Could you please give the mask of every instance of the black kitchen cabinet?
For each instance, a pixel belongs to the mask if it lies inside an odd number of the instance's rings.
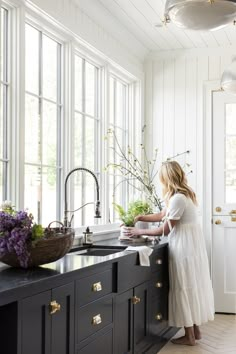
[[[60,287],[31,296],[26,298],[21,301],[21,350],[20,354],[74,354],[74,283],[70,283]]]
[[[168,327],[167,319],[168,313],[168,260],[167,247],[163,247],[159,249],[155,249],[150,258],[150,267],[143,267],[138,265],[138,256],[130,255],[126,262],[119,264],[118,279],[118,290],[123,292],[115,297],[114,320],[114,354],[135,354],[148,353],[153,343],[158,342],[162,335]]]
[[[167,244],[155,246],[150,258],[150,267],[140,266],[137,252],[128,252],[115,257],[102,258],[98,257],[68,256],[47,268],[40,267],[28,270],[9,268],[0,268],[0,330],[1,354],[90,354],[94,353],[111,354],[156,354],[160,349],[175,332],[175,328],[168,327],[168,249]]]

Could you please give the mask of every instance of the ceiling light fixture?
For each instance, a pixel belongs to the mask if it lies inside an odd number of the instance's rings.
[[[200,30],[216,30],[222,28],[235,20],[236,14],[236,0],[166,0],[165,11],[165,21],[167,22],[171,21],[172,22],[183,29]]]
[[[222,75],[221,82],[221,88],[226,92],[232,94],[236,94],[236,57],[234,57],[232,62],[229,67],[227,67],[224,71]]]

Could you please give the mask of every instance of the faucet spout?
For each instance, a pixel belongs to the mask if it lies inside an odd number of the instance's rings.
[[[69,211],[68,209],[67,190],[67,185],[69,177],[75,172],[78,171],[87,172],[92,175],[95,181],[96,189],[97,197],[96,195],[95,214],[94,218],[101,218],[100,209],[99,190],[99,186],[97,178],[95,174],[90,170],[86,168],[82,167],[78,167],[73,169],[67,174],[65,181],[64,190],[64,202],[65,200],[64,207],[64,225],[65,227],[69,227],[70,226],[68,222],[68,215]],[[86,205],[89,203],[85,204]]]

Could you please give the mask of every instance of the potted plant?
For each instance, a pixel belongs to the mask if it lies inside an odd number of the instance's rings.
[[[69,228],[64,228],[63,223],[61,228],[51,228],[51,222],[45,230],[40,224],[33,223],[33,215],[25,211],[16,211],[10,202],[6,201],[0,207],[0,262],[2,262],[12,266],[26,268],[36,266],[54,261],[64,256],[68,252],[72,245],[74,237],[74,231]]]
[[[118,213],[119,217],[122,222],[122,226],[131,227],[135,226],[134,220],[135,221],[135,216],[142,215],[151,214],[153,211],[151,206],[149,202],[140,200],[139,200],[128,203],[128,207],[126,211],[122,206],[121,206],[115,203],[114,204],[115,211]],[[121,232],[121,236],[124,236],[124,232],[123,227],[122,227]],[[141,227],[141,225],[138,226]]]

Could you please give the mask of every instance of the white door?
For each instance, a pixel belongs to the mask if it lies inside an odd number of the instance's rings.
[[[215,300],[215,306],[216,312],[236,313],[236,97],[222,92],[215,92],[213,95],[213,187],[213,207],[212,258],[213,284]]]

